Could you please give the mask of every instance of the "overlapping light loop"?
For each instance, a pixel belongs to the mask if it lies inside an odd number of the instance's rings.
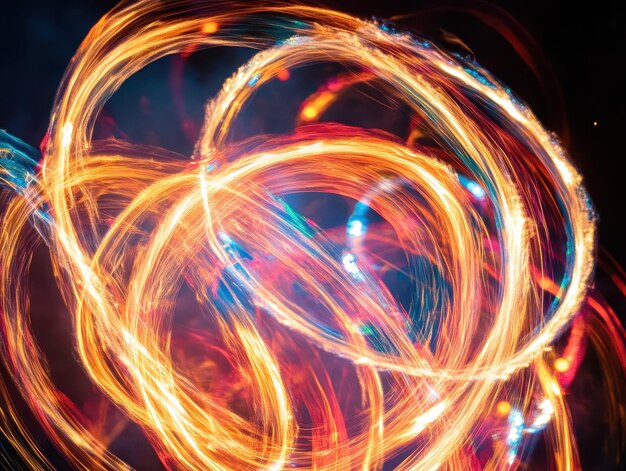
[[[516,467],[524,416],[540,413],[544,424],[554,416],[557,454],[564,469],[576,468],[576,450],[558,380],[546,363],[545,352],[566,328],[583,302],[593,269],[595,217],[580,177],[557,141],[511,93],[480,66],[447,55],[432,44],[392,30],[385,25],[318,8],[271,4],[262,7],[241,4],[218,10],[186,10],[178,3],[144,1],[119,7],[95,25],[69,67],[54,108],[41,174],[31,172],[28,183],[2,178],[22,194],[9,203],[4,215],[0,254],[4,348],[13,379],[60,450],[75,465],[95,469],[120,469],[126,465],[109,450],[108,444],[58,392],[30,330],[26,294],[11,281],[25,277],[31,247],[23,235],[30,220],[46,242],[72,319],[78,357],[91,382],[131,420],[141,426],[166,466],[178,469],[383,469],[460,469]],[[113,140],[92,140],[95,121],[106,100],[135,72],[158,59],[193,47],[240,46],[260,49],[206,106],[205,122],[193,156],[184,161],[161,149]],[[292,133],[235,142],[231,129],[257,91],[281,72],[325,61],[344,64],[352,78],[346,88],[365,82],[389,95],[413,120],[407,136],[333,123],[302,124]],[[358,202],[343,231],[325,230],[288,204],[289,195],[330,193]],[[506,396],[517,406],[499,426],[504,430],[486,458],[479,449],[496,402]],[[341,91],[336,86],[310,97],[300,123],[317,121],[330,105],[341,106]],[[385,276],[402,274],[411,294],[409,303],[402,303]],[[51,467],[44,455],[23,449],[24,456],[33,466]],[[188,315],[180,315],[181,293],[192,293],[196,304],[183,303]],[[18,427],[4,430],[9,437],[27,433]]]

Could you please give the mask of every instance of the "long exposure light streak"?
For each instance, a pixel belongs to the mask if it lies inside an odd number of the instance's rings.
[[[4,132],[0,136],[0,182],[6,190],[0,241],[0,319],[3,359],[12,382],[57,450],[77,469],[128,469],[128,465],[109,448],[112,440],[129,421],[140,426],[166,468],[226,470],[265,469],[513,469],[519,467],[538,435],[546,428],[557,469],[580,468],[566,393],[588,344],[606,357],[608,384],[623,382],[624,331],[600,293],[589,293],[596,251],[596,216],[581,178],[557,140],[509,90],[478,65],[447,54],[433,44],[375,22],[324,9],[269,2],[187,7],[185,2],[138,1],[119,5],[94,26],[71,62],[60,87],[41,154]],[[168,150],[115,139],[94,140],[94,125],[106,101],[137,71],[164,56],[220,46],[258,49],[206,105],[204,123],[192,155],[184,159]],[[46,245],[71,323],[77,359],[93,385],[122,416],[116,425],[92,420],[57,387],[31,328],[27,282],[31,258],[39,241]],[[292,134],[268,135],[237,141],[231,131],[259,89],[274,79],[290,80],[290,71],[329,60],[346,69],[301,103]],[[406,135],[322,121],[322,117],[353,87],[364,84],[381,90],[412,117]],[[26,426],[4,383],[0,429],[29,468],[55,469]],[[339,230],[325,229],[290,205],[289,195],[327,193],[357,202]],[[184,290],[194,293],[194,322],[177,322],[175,310]],[[408,283],[410,296],[404,303],[387,280],[390,274]],[[555,346],[559,338],[568,339],[564,350]],[[622,387],[610,391],[615,405]]]

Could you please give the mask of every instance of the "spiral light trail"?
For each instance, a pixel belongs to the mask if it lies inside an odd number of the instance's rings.
[[[544,428],[557,469],[580,468],[566,393],[589,341],[614,360],[606,376],[623,382],[624,333],[615,315],[599,294],[588,294],[595,260],[596,218],[580,176],[557,141],[509,90],[478,65],[449,55],[428,42],[378,23],[319,8],[273,3],[188,8],[187,3],[141,1],[116,7],[93,28],[71,62],[58,93],[39,165],[36,151],[3,132],[1,136],[0,181],[6,189],[0,244],[0,312],[3,358],[15,386],[56,448],[77,469],[128,469],[128,465],[109,448],[112,440],[129,421],[140,426],[166,468],[214,470],[277,469],[513,469],[519,467]],[[163,56],[215,46],[250,47],[259,51],[234,73],[206,106],[204,122],[192,156],[183,159],[167,150],[114,139],[94,140],[94,124],[105,103],[131,75]],[[27,282],[31,258],[38,242],[45,242],[71,319],[77,359],[92,383],[121,414],[118,426],[91,420],[57,386],[31,328]],[[300,68],[330,60],[346,70],[302,102],[293,133],[236,140],[231,129],[261,87]],[[321,121],[328,109],[342,105],[342,93],[362,84],[381,90],[412,117],[406,135]],[[55,469],[28,429],[4,384],[0,429],[31,469]],[[326,229],[288,203],[291,194],[335,194],[357,203],[340,230]],[[386,277],[393,275],[408,283],[409,301],[401,302]],[[179,321],[177,306],[184,291],[193,293],[192,314]],[[566,348],[554,344],[565,337]]]

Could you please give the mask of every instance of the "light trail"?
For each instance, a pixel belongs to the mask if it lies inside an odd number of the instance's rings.
[[[124,470],[127,465],[110,451],[111,437],[129,420],[142,427],[165,466],[174,469],[380,469],[393,463],[396,469],[506,469],[519,467],[531,435],[548,425],[559,470],[580,467],[567,403],[562,394],[579,364],[585,328],[624,367],[623,330],[605,303],[587,295],[594,267],[596,218],[581,178],[557,141],[508,90],[477,64],[461,62],[428,43],[373,22],[318,8],[272,3],[186,8],[182,2],[142,1],[117,7],[92,29],[68,68],[53,110],[41,171],[36,170],[31,152],[3,133],[0,182],[14,192],[5,204],[0,241],[0,311],[3,359],[15,385],[54,444],[75,468]],[[201,135],[188,162],[172,158],[170,151],[111,140],[100,142],[92,139],[96,118],[109,97],[135,72],[164,56],[217,45],[260,49],[207,105]],[[71,318],[78,359],[91,381],[126,417],[114,427],[91,423],[57,388],[31,330],[26,279],[33,250],[31,222],[47,246]],[[290,70],[328,59],[362,72],[340,76],[304,101],[294,122],[311,123],[291,135],[271,136],[243,145],[232,140],[230,130],[259,87],[274,79],[289,80]],[[410,111],[416,122],[406,138],[374,130],[318,122],[331,106],[340,106],[342,92],[364,82],[379,88]],[[360,202],[340,231],[325,231],[291,207],[283,197],[302,193],[331,193]],[[1,430],[31,468],[54,469],[27,430],[3,384]],[[174,313],[182,289],[193,291],[199,326],[176,326]],[[553,345],[582,311],[598,322],[575,321],[564,362],[553,368]],[[389,272],[405,275],[413,293],[408,308],[383,280]],[[478,453],[487,424],[495,423],[490,454]],[[272,34],[240,34],[241,25],[272,24]],[[436,138],[437,148],[418,143],[420,134]]]

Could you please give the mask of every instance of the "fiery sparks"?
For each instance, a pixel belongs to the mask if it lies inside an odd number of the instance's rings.
[[[126,469],[126,463],[111,450],[110,443],[130,422],[140,426],[166,468],[226,470],[265,469],[506,469],[519,467],[542,429],[548,434],[558,469],[575,469],[580,465],[566,395],[588,343],[619,366],[606,376],[624,374],[624,333],[612,310],[598,293],[588,293],[594,268],[596,217],[580,176],[557,141],[508,90],[477,64],[451,57],[432,44],[378,23],[319,8],[272,4],[262,7],[244,3],[188,11],[177,3],[142,1],[114,9],[93,28],[71,63],[58,93],[40,166],[34,150],[3,132],[1,136],[0,182],[11,191],[3,211],[0,244],[0,321],[4,362],[17,389],[52,442],[72,466],[83,469]],[[260,50],[230,77],[208,105],[193,155],[184,160],[163,149],[117,140],[93,139],[95,122],[106,100],[134,73],[163,56],[219,46],[249,47]],[[26,283],[35,237],[46,244],[72,324],[76,355],[93,386],[102,394],[99,419],[90,417],[60,391],[32,332]],[[306,99],[298,109],[295,132],[237,141],[230,132],[258,89],[274,79],[292,80],[294,71],[329,58],[347,68]],[[381,90],[411,116],[406,136],[321,121],[347,91],[363,83]],[[55,468],[25,426],[4,384],[0,429],[30,467]],[[344,225],[326,230],[291,204],[290,195],[333,194],[355,203]],[[178,314],[184,292],[188,297],[186,317]],[[565,351],[555,355],[557,339],[567,339]],[[391,278],[406,285],[403,301]],[[272,24],[272,33],[252,29],[252,25]]]

